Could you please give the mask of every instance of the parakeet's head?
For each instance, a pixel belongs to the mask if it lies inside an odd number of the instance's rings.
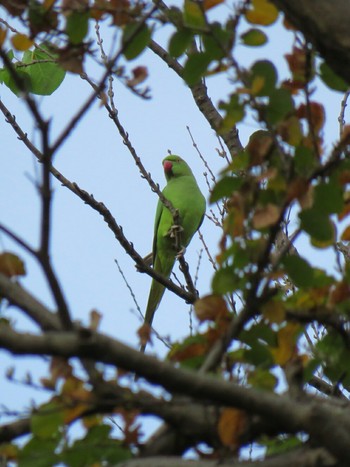
[[[186,175],[193,175],[191,170],[187,163],[183,159],[176,155],[169,155],[162,162],[166,179],[169,180],[174,177],[178,177]]]

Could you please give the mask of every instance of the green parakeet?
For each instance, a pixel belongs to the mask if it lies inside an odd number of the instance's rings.
[[[177,155],[169,155],[162,162],[167,183],[163,191],[164,196],[170,201],[174,208],[178,210],[181,229],[181,247],[186,248],[203,221],[206,205],[206,201],[199,188],[192,172],[187,163]],[[155,219],[153,247],[153,266],[155,270],[166,277],[170,276],[176,257],[179,251],[176,251],[175,243],[175,239],[170,236],[169,232],[174,223],[173,216],[170,212],[159,199],[157,207]],[[145,316],[145,323],[152,324],[155,311],[158,307],[165,290],[163,285],[153,279],[148,300]],[[146,345],[142,345],[140,351],[144,352]]]

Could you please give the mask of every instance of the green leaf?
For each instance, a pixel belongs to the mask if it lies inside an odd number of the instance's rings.
[[[232,266],[222,268],[216,272],[213,279],[212,284],[213,293],[222,294],[235,291],[238,287],[236,275]]]
[[[235,191],[237,191],[241,186],[243,182],[242,178],[236,177],[229,177],[227,176],[218,181],[214,187],[210,197],[210,202],[213,203],[223,198],[228,197]]]
[[[240,102],[239,96],[236,94],[232,94],[228,103],[221,101],[219,103],[219,108],[226,111],[226,114],[223,119],[219,129],[220,133],[225,132],[232,128],[235,124],[243,120],[245,113],[245,109],[244,104]]]
[[[173,34],[169,42],[168,49],[170,55],[176,58],[181,56],[187,49],[191,43],[193,39],[193,33],[188,29],[180,29]]]
[[[0,81],[5,85],[17,96],[19,96],[21,92],[14,79],[8,69],[4,68],[0,70]],[[22,81],[24,87],[27,91],[27,93],[30,89],[31,85],[30,78],[23,70],[19,68],[14,64],[15,69],[19,77]]]
[[[258,87],[255,93],[258,96],[266,96],[271,94],[275,89],[278,77],[277,71],[273,63],[267,60],[262,60],[254,63],[250,70],[251,76],[252,86],[254,89],[254,84],[262,82]]]
[[[334,90],[342,92],[346,92],[349,88],[349,85],[330,68],[326,62],[324,62],[320,65],[319,70],[320,76],[323,82],[330,88]]]
[[[65,76],[65,71],[56,62],[57,55],[49,43],[41,43],[40,48],[36,48],[32,51],[26,51],[23,56],[22,62],[29,65],[22,69],[24,72],[30,80],[30,87],[29,91],[34,94],[41,95],[51,95],[61,84]],[[44,60],[49,62],[39,62]]]
[[[130,23],[125,26],[125,28],[123,32],[122,43],[124,47],[124,55],[127,60],[132,60],[139,56],[142,53],[149,43],[151,39],[151,32],[146,24]]]
[[[229,44],[230,40],[230,36],[226,30],[222,29],[221,25],[214,23],[211,28],[210,33],[202,34],[202,39],[205,51],[211,56],[212,60],[221,60],[226,56],[227,50],[230,46]]]
[[[292,111],[294,107],[292,98],[288,90],[284,89],[275,89],[270,95],[269,103],[266,109],[266,116],[269,123],[274,124],[278,123],[286,117],[288,113]]]
[[[344,206],[343,193],[341,188],[338,183],[332,182],[326,183],[321,183],[315,187],[314,194],[314,204],[313,209],[318,210],[323,213],[326,214],[338,213],[341,212]]]
[[[90,429],[85,437],[74,442],[72,446],[63,452],[61,456],[66,465],[73,467],[83,467],[95,464],[106,465],[104,464],[115,465],[120,462],[130,459],[132,456],[129,450],[122,446],[121,441],[111,438],[110,437],[111,427],[107,425],[102,425],[98,426],[95,426]]]
[[[312,287],[314,280],[314,270],[306,260],[296,255],[291,255],[284,258],[282,264],[284,265],[285,269],[293,283],[298,287]]]
[[[31,430],[34,435],[39,438],[44,440],[53,438],[57,436],[64,421],[63,409],[59,405],[54,402],[50,402],[46,404],[43,404],[35,414],[31,418]]]
[[[298,174],[306,178],[311,174],[317,165],[317,161],[315,157],[314,153],[311,149],[304,146],[298,146],[295,151],[294,164],[295,169]]]
[[[206,53],[198,52],[200,53],[191,54],[185,64],[183,72],[183,78],[187,84],[191,86],[197,84],[200,80],[206,73],[209,65],[211,61],[211,57]]]
[[[259,29],[255,28],[250,29],[241,35],[241,39],[244,45],[256,47],[257,46],[261,46],[267,43],[268,39],[265,33]]]
[[[248,384],[256,388],[261,389],[272,391],[277,385],[278,381],[275,375],[273,375],[270,371],[261,368],[257,368],[257,369],[253,371],[248,373],[248,377],[247,380]]]
[[[67,17],[66,22],[66,26],[65,31],[69,39],[72,44],[78,44],[82,43],[88,32],[89,24],[89,19],[90,15],[88,11],[84,12],[76,11],[71,11]]]
[[[58,464],[58,457],[55,453],[57,446],[57,442],[52,440],[45,439],[45,440],[34,437],[22,448],[19,454],[19,458],[18,467],[51,467]]]
[[[326,242],[328,247],[334,240],[335,234],[334,225],[330,220],[328,216],[317,210],[311,208],[303,211],[299,214],[301,221],[301,228],[311,236],[315,240],[321,242]]]

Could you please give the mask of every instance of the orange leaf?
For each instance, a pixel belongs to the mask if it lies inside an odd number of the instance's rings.
[[[341,236],[341,240],[344,241],[349,241],[350,239],[350,226],[347,226],[343,232]]]
[[[10,252],[5,252],[0,255],[0,273],[1,273],[10,278],[16,276],[22,276],[26,274],[25,267],[23,261],[16,255]]]
[[[217,295],[209,295],[205,297],[196,301],[194,305],[195,312],[197,317],[199,321],[203,322],[208,320],[211,321],[215,321],[217,318],[227,316],[228,312],[225,300],[221,296]]]
[[[203,3],[204,10],[206,11],[220,4],[224,3],[224,0],[204,0]]]
[[[21,51],[25,51],[29,49],[33,44],[33,40],[31,40],[27,35],[18,33],[11,37],[12,46],[13,45],[17,50]]]
[[[236,450],[240,445],[240,437],[243,433],[246,427],[247,423],[247,418],[246,413],[242,411],[234,408],[224,408],[221,413],[218,424],[218,431],[219,437],[223,445],[232,449],[232,450]]]

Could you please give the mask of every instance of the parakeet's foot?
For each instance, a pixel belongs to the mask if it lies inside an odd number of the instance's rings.
[[[170,238],[174,238],[180,233],[184,230],[182,226],[180,225],[175,225],[177,224],[173,225],[172,225],[167,234],[168,236],[169,234]]]
[[[182,247],[180,251],[176,254],[176,259],[178,260],[183,257],[186,251],[186,248],[184,247]]]

